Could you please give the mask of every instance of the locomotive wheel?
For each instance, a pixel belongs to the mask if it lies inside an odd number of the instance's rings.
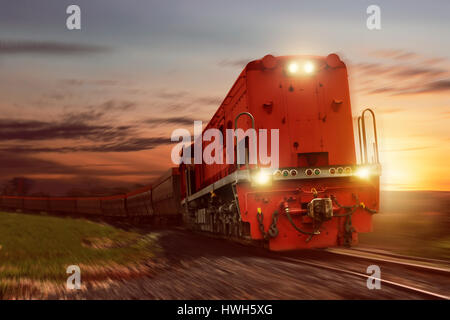
[[[225,231],[224,234],[228,237],[232,237],[232,233],[233,229],[232,223],[229,222],[224,224],[225,228],[224,227]]]
[[[220,218],[217,223],[217,233],[223,235],[225,234],[225,229],[226,231],[225,224]]]
[[[217,213],[215,213],[213,219],[213,233],[217,234],[221,234],[222,227],[221,226],[222,222],[219,214]]]
[[[238,238],[242,238],[243,234],[243,225],[241,221],[238,221],[237,224],[237,236]]]
[[[240,238],[240,222],[235,220],[234,220],[232,224],[233,229],[232,233],[232,237],[235,238]]]
[[[220,233],[220,230],[219,221],[215,220],[217,221],[214,221],[213,226],[213,233],[217,233],[216,234]]]

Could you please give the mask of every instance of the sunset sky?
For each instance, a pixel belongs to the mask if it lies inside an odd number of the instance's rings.
[[[356,117],[364,107],[372,107],[377,115],[381,162],[383,167],[382,190],[450,190],[450,18],[450,1],[242,1],[186,0],[182,1],[56,0],[0,0],[0,183],[15,176],[25,176],[36,181],[36,188],[56,194],[66,192],[71,186],[149,183],[170,165],[170,133],[176,128],[192,129],[193,120],[209,120],[246,63],[270,53],[276,55],[304,54],[324,56],[335,51],[348,65],[353,113]],[[66,7],[74,3],[81,7],[82,31],[69,31],[66,27]],[[381,7],[381,30],[368,31],[366,7],[375,3]]]

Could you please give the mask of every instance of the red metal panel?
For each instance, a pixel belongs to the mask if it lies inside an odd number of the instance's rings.
[[[279,211],[278,225],[279,235],[269,241],[269,248],[275,251],[335,246],[339,244],[343,236],[345,217],[335,217],[323,224],[321,228],[321,234],[312,237],[310,241],[306,241],[309,236],[302,234],[295,230],[280,207],[287,197],[294,199],[290,204],[291,209],[302,207],[302,203],[309,203],[313,198],[312,188],[316,189],[319,197],[329,197],[334,194],[341,205],[356,205],[352,195],[357,195],[360,202],[372,209],[378,209],[378,179],[369,182],[357,181],[350,178],[341,180],[331,179],[315,180],[300,182],[293,180],[275,184],[268,188],[254,190],[250,184],[239,184],[237,188],[242,220],[251,224],[251,238],[256,239],[263,239],[262,235],[258,227],[256,216],[258,208],[262,210],[264,218],[264,229],[268,229],[272,220],[272,215],[275,210]],[[370,232],[372,228],[372,214],[360,208],[352,215],[352,225],[357,232]],[[306,231],[313,231],[312,226],[309,219],[304,219],[299,215],[292,214],[294,222],[302,229]],[[336,210],[337,214],[342,213]]]

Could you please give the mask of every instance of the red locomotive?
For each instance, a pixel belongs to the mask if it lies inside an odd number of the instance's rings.
[[[239,146],[243,146],[245,163],[184,164],[170,170],[151,186],[124,195],[96,198],[48,198],[0,196],[0,206],[7,209],[106,216],[125,219],[148,218],[155,220],[172,220],[182,216],[185,225],[190,229],[215,234],[235,240],[265,244],[271,250],[286,250],[356,244],[358,232],[370,232],[372,216],[379,208],[379,178],[381,170],[379,163],[375,118],[373,111],[367,108],[357,120],[360,156],[360,164],[357,164],[353,125],[346,66],[335,53],[326,57],[294,56],[274,57],[270,55],[248,63],[204,130],[215,128],[225,136],[225,131],[238,129],[279,130],[278,168],[272,168],[260,161],[250,162],[251,151],[262,147],[247,136],[236,139],[236,143],[222,149],[224,155],[232,148],[238,160]],[[366,113],[372,116],[371,135],[366,127]],[[270,135],[268,152],[275,153]]]
[[[364,113],[358,120],[358,128],[362,165],[357,165],[353,129],[353,125],[346,66],[336,54],[330,54],[326,58],[298,56],[275,57],[268,55],[262,59],[250,62],[241,73],[221,105],[205,129],[216,128],[225,134],[225,129],[279,129],[279,169],[267,169],[263,165],[247,163],[243,166],[236,164],[182,164],[181,169],[182,201],[185,224],[194,229],[219,234],[236,239],[258,240],[268,245],[269,250],[286,250],[355,244],[357,240],[357,233],[371,231],[371,216],[379,208],[379,179],[380,171],[374,113],[368,109],[373,118],[373,150],[369,152]],[[245,144],[246,160],[251,149],[259,148],[246,137],[229,148],[235,148],[241,142]],[[228,152],[225,145],[223,152]]]

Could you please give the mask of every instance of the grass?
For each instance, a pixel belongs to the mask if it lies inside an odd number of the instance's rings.
[[[2,280],[29,279],[33,281],[59,281],[67,279],[66,268],[70,265],[80,265],[83,274],[83,266],[88,266],[93,268],[120,265],[134,265],[155,255],[158,251],[155,239],[148,236],[144,237],[137,232],[121,230],[111,226],[79,219],[0,212],[0,291],[4,291]]]
[[[430,191],[382,191],[380,194],[380,213],[373,216],[373,222],[374,232],[366,234],[360,234],[359,238],[362,244],[385,249],[402,254],[426,257],[446,260],[450,260],[450,192]]]
[[[448,229],[450,217],[443,213],[442,214],[429,216],[425,214],[416,215],[398,214],[380,214],[374,216],[374,232],[359,235],[360,243],[390,250],[402,254],[446,260],[450,260],[450,235]]]

